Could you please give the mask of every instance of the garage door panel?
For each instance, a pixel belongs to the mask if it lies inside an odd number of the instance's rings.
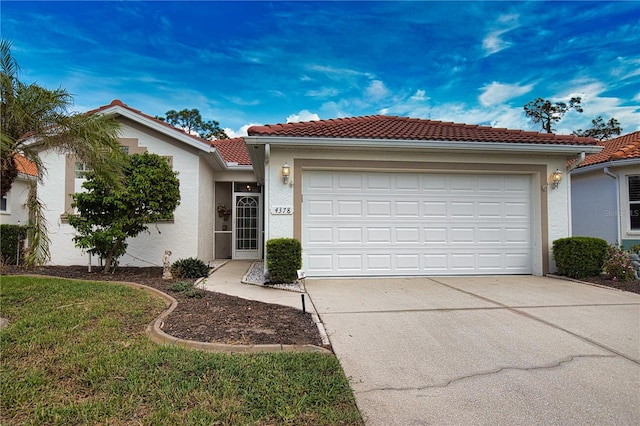
[[[314,199],[308,202],[308,208],[307,213],[309,217],[326,217],[331,218],[334,216],[333,211],[333,201],[331,200]]]
[[[309,276],[416,275],[528,273],[532,272],[531,181],[529,176],[521,175],[417,174],[403,173],[305,171],[303,175],[303,265]]]
[[[375,243],[380,244],[380,243],[388,245],[392,242],[391,237],[391,228],[367,227],[366,231],[367,239],[366,238],[367,243]]]
[[[358,174],[348,173],[338,173],[335,180],[335,189],[340,191],[361,191],[363,188],[363,176]]]
[[[336,200],[337,210],[337,214],[342,217],[363,217],[363,201],[354,201]]]
[[[443,201],[424,201],[423,204],[423,217],[426,219],[443,219],[447,218],[447,203]]]
[[[392,270],[392,256],[389,254],[366,254],[365,257],[366,264],[365,262],[366,269],[378,272],[383,271],[388,272]]]
[[[362,228],[347,228],[339,227],[338,230],[338,242],[343,243],[355,243],[360,244],[363,242],[362,235]]]
[[[369,217],[383,217],[390,218],[392,215],[392,205],[390,201],[366,201],[366,215]]]
[[[395,214],[396,218],[405,217],[416,218],[420,217],[420,213],[419,202],[415,201],[397,201],[395,204]]]
[[[306,236],[305,240],[310,244],[332,244],[334,239],[333,236],[333,227],[308,227],[306,230]]]
[[[473,218],[475,213],[474,204],[473,202],[450,202],[450,218]]]

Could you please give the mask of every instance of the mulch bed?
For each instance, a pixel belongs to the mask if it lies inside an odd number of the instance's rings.
[[[636,280],[629,282],[622,282],[610,280],[599,277],[589,277],[581,279],[584,281],[617,289],[640,294],[640,280]]]
[[[310,314],[294,308],[244,299],[210,291],[199,291],[196,296],[189,297],[185,292],[174,292],[169,289],[177,280],[162,280],[162,267],[120,267],[112,274],[103,274],[95,269],[89,273],[86,266],[51,266],[32,268],[26,268],[4,265],[1,274],[36,274],[95,281],[120,281],[133,282],[155,288],[174,297],[178,302],[178,307],[165,319],[163,330],[172,336],[183,339],[205,342],[215,342],[231,344],[276,344],[299,345],[309,344],[331,348],[322,344],[319,331]],[[178,280],[193,282],[194,280]]]

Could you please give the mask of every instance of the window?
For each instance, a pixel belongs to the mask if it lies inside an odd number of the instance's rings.
[[[630,208],[630,230],[640,230],[640,176],[629,176],[628,181],[629,204]]]
[[[8,193],[7,193],[0,198],[0,211],[3,212],[7,212],[8,210]]]
[[[86,172],[91,170],[86,163],[79,162],[75,162],[75,178],[85,178],[85,174]]]

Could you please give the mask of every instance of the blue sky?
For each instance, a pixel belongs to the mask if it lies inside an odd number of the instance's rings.
[[[540,130],[524,117],[522,105],[538,97],[559,101],[582,95],[584,114],[571,112],[557,126],[557,134],[588,127],[595,116],[617,117],[626,133],[640,130],[640,2],[603,2],[420,2],[233,2],[211,1],[181,2],[115,2],[3,1],[0,5],[2,37],[13,41],[13,54],[23,69],[21,79],[51,88],[63,87],[75,96],[75,110],[86,111],[118,99],[150,115],[163,115],[168,109],[198,108],[205,119],[216,119],[230,136],[242,134],[248,125],[378,114],[397,115],[528,130]]]

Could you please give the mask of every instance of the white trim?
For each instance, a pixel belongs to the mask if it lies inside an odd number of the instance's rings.
[[[310,147],[315,146],[326,147],[349,148],[359,147],[374,148],[413,149],[436,150],[452,150],[504,152],[544,152],[552,154],[563,154],[598,153],[605,147],[594,145],[579,145],[505,142],[448,141],[442,140],[419,140],[385,139],[296,137],[268,136],[244,136],[245,144],[263,144]]]
[[[579,174],[586,173],[606,168],[621,167],[629,166],[634,165],[640,165],[640,158],[634,158],[630,159],[618,160],[612,161],[608,161],[591,165],[580,167],[571,171],[572,174]]]

